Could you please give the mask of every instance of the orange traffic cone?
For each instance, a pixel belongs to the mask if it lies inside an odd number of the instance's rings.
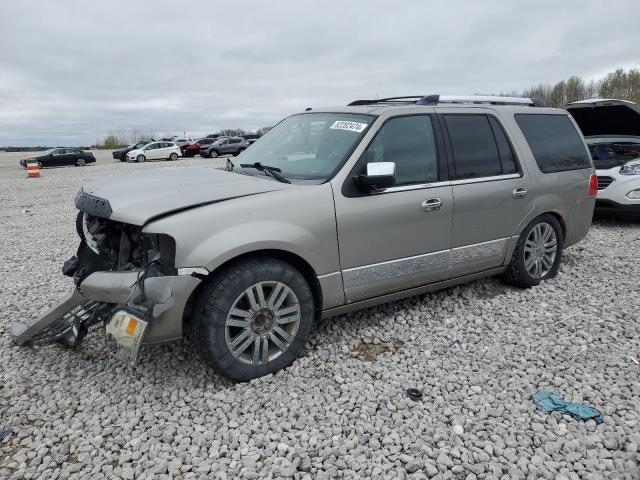
[[[40,172],[39,165],[37,159],[28,159],[27,162],[27,178],[36,178],[40,177]]]

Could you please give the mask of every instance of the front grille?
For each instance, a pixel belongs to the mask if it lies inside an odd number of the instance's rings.
[[[603,190],[610,186],[615,180],[615,179],[609,176],[599,176],[597,177],[598,183],[598,190]]]

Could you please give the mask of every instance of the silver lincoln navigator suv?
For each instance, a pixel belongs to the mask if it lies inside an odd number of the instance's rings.
[[[568,111],[543,107],[531,99],[495,97],[452,97],[433,95],[355,101],[346,107],[314,109],[285,118],[254,145],[228,164],[226,171],[209,168],[160,169],[101,180],[85,186],[76,196],[80,242],[77,255],[66,261],[62,272],[74,278],[75,290],[32,325],[14,323],[11,334],[18,345],[58,343],[76,347],[93,325],[101,325],[127,356],[134,359],[140,346],[178,340],[189,330],[204,360],[230,379],[245,380],[271,373],[291,364],[304,347],[315,320],[497,274],[513,285],[530,287],[556,276],[564,248],[586,237],[594,209],[597,181],[586,144]]]

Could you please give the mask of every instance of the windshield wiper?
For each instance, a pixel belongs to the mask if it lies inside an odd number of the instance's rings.
[[[253,168],[257,170],[262,171],[270,175],[277,180],[283,183],[291,183],[287,178],[280,174],[281,170],[280,168],[269,166],[263,165],[259,162],[256,162],[252,164],[239,164],[243,168]]]

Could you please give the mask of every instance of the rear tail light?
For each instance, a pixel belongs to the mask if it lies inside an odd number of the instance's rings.
[[[598,189],[598,181],[597,176],[596,174],[592,174],[590,180],[588,195],[589,198],[593,198],[596,197]]]

